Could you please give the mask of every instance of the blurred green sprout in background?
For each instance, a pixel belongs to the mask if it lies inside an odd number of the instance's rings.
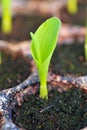
[[[2,21],[1,25],[2,29],[2,32],[7,34],[11,32],[12,28],[12,21],[11,8],[11,0],[1,0],[2,8]]]
[[[47,20],[42,24],[40,26],[35,33],[36,34],[30,33],[30,34],[32,38],[31,46],[30,50],[31,48],[31,53],[33,58],[35,62],[37,67],[40,80],[40,98],[44,99],[48,99],[47,81],[47,77],[49,65],[52,55],[56,46],[57,40],[57,39],[61,25],[61,23],[59,19],[55,17],[51,17],[53,18],[50,18]]]
[[[76,0],[68,0],[67,7],[68,12],[71,14],[76,14],[78,10],[78,1]]]
[[[85,61],[87,61],[87,7],[86,10],[86,25],[85,23],[86,29],[85,38],[84,49]]]

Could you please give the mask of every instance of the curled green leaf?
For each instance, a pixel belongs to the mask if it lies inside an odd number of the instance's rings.
[[[41,86],[40,87],[40,97],[43,98],[44,98],[48,99],[48,93],[46,84],[47,80],[47,75],[50,61],[53,53],[56,46],[58,34],[60,29],[61,23],[59,19],[55,17],[53,17],[49,19],[42,24],[40,26],[35,33],[36,34],[30,33],[32,38],[31,47],[31,51],[32,55],[37,67],[40,79]]]

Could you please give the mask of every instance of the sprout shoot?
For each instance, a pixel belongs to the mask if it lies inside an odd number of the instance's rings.
[[[3,11],[2,12],[2,29],[3,33],[6,33],[7,34],[11,32],[12,28],[12,22],[11,9],[11,0],[1,0],[2,4]]]
[[[87,7],[86,10],[86,25],[85,23],[86,28],[85,39],[84,47],[85,59],[87,62]]]
[[[37,67],[40,80],[40,96],[42,99],[46,98],[44,99],[48,99],[47,81],[47,77],[49,65],[52,55],[56,46],[57,40],[57,39],[59,32],[61,24],[60,20],[58,18],[54,17],[51,18],[47,20],[42,24],[40,26],[35,33],[36,34],[30,33],[30,34],[32,38],[31,46],[30,50],[31,48],[31,53],[33,58],[35,62]]]
[[[77,0],[68,0],[67,7],[68,12],[71,14],[76,14],[78,9],[78,5]]]

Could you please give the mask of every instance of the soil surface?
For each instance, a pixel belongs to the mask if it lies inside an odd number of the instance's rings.
[[[57,91],[53,91],[49,93],[49,99],[48,101],[42,100],[37,96],[28,96],[24,102],[21,107],[17,108],[14,112],[13,118],[15,121],[15,123],[21,127],[23,127],[27,130],[64,130],[79,130],[87,126],[87,93],[86,95],[83,91],[73,88],[67,91],[62,93],[58,93]]]
[[[67,45],[57,46],[55,52],[54,50],[54,54],[51,62],[51,67],[53,72],[56,73],[69,74],[73,73],[71,74],[78,75],[87,75],[87,70],[86,72],[87,66],[87,61],[85,61],[84,54],[84,42],[83,44],[75,42],[76,43],[70,44],[72,45]]]
[[[29,63],[27,63],[25,59],[24,60],[22,56],[16,57],[18,58],[13,58],[11,54],[7,54],[7,53],[2,51],[1,53],[2,59],[2,64],[0,64],[0,90],[7,89],[5,88],[13,87],[17,85],[27,78],[30,73],[31,69],[30,71],[30,67]]]

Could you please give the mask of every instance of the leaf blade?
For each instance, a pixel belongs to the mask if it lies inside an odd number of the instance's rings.
[[[60,28],[60,24],[61,24],[59,19],[55,17],[53,17],[49,19],[40,26],[40,28],[38,28],[38,29],[35,33],[35,34],[37,37],[38,40],[39,38],[39,43],[41,53],[40,51],[42,59],[43,62],[52,51],[52,49],[53,51],[56,45],[58,33],[58,31]],[[44,53],[44,49],[45,51],[45,55],[43,55]]]

